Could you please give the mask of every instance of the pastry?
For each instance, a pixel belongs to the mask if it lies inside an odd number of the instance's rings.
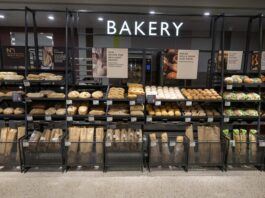
[[[46,97],[48,94],[55,93],[55,91],[51,90],[42,90],[38,93],[44,94]]]
[[[52,107],[51,107],[46,110],[45,111],[45,115],[55,115],[56,113],[56,108]]]
[[[78,109],[78,114],[81,115],[87,115],[88,111],[88,107],[86,106],[80,106]]]
[[[65,98],[65,94],[63,93],[49,93],[47,96],[47,98]]]
[[[16,109],[15,107],[14,113],[15,115],[19,115],[24,114],[24,109],[19,107],[17,107]]]
[[[82,92],[79,94],[79,98],[86,99],[91,97],[91,94],[88,92]]]
[[[65,108],[60,108],[56,110],[56,115],[65,115],[66,113],[66,112]]]
[[[103,97],[103,92],[101,91],[96,91],[92,93],[92,98],[97,99],[99,99]]]
[[[32,98],[43,98],[44,96],[44,94],[42,93],[27,93],[27,97]]]
[[[75,115],[77,111],[77,107],[72,105],[68,107],[67,110],[68,115]]]
[[[3,114],[4,109],[2,108],[0,108],[0,114]]]
[[[14,113],[14,109],[15,108],[9,107],[7,108],[6,108],[3,110],[3,114],[8,115],[10,115]]]
[[[68,93],[68,97],[74,99],[75,98],[79,98],[79,92],[77,91],[72,91]]]
[[[32,115],[44,115],[45,114],[45,110],[41,108],[33,108],[30,112],[29,114]]]

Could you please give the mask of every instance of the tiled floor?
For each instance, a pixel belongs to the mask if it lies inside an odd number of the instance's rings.
[[[195,198],[199,197],[206,198],[223,197],[228,198],[232,197],[239,198],[265,198],[265,172],[253,171],[231,171],[227,172],[215,171],[192,171],[188,172],[176,171],[142,172],[109,172],[105,173],[99,172],[89,172],[82,171],[78,172],[69,172],[63,174],[59,172],[29,172],[25,174],[14,172],[0,172],[0,198],[15,198],[20,197],[31,198],[40,198],[45,197],[54,198],[78,197],[99,198],[103,197],[114,198],[132,198],[136,197],[165,198],[171,198],[176,197],[181,198],[185,197],[190,198]]]

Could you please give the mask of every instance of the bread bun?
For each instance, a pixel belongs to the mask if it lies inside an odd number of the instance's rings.
[[[97,99],[99,99],[103,97],[103,92],[101,91],[96,91],[92,93],[92,98]]]
[[[15,115],[19,115],[24,114],[24,109],[19,107],[17,107],[16,109],[15,107],[14,113]]]
[[[68,93],[68,97],[71,98],[78,98],[79,96],[79,92],[77,91],[72,91]]]
[[[87,115],[88,111],[88,107],[86,106],[80,106],[78,109],[78,114],[81,115]]]
[[[66,112],[65,108],[60,108],[56,110],[56,115],[65,115],[66,113]]]
[[[86,99],[91,97],[91,94],[88,92],[82,92],[79,94],[79,98]]]

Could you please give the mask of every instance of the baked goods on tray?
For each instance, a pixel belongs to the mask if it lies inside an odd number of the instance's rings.
[[[108,115],[117,116],[122,116],[129,115],[129,106],[127,105],[120,104],[117,104],[110,106],[108,113]]]
[[[124,88],[116,87],[112,87],[109,89],[108,98],[109,99],[124,99],[125,97],[125,90]]]
[[[143,87],[143,85],[142,84],[130,83],[132,84],[128,84],[128,98],[131,99],[136,99],[138,96],[146,94],[145,93]]]
[[[184,88],[180,90],[186,98],[190,100],[220,100],[223,98],[213,89],[186,89]]]
[[[146,108],[148,115],[153,116],[168,116],[177,117],[181,116],[181,112],[179,108],[176,104],[167,103],[164,105],[160,106],[156,106],[149,104],[146,107]]]
[[[15,72],[0,72],[0,80],[23,80],[24,78],[24,76],[23,75],[19,75]]]
[[[59,75],[56,75],[52,73],[41,73],[37,74],[28,74],[27,79],[28,80],[34,81],[35,80],[40,80],[55,81],[59,81],[63,80],[63,76]]]
[[[181,92],[180,91],[178,87],[171,87],[163,86],[165,87],[160,86],[156,87],[157,86],[146,86],[145,88],[146,96],[151,95],[155,95],[156,97],[156,99],[158,99],[181,100],[185,99]]]

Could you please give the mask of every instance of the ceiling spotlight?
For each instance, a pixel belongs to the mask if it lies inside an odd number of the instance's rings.
[[[4,19],[6,17],[4,15],[0,14],[0,19]]]
[[[49,15],[48,18],[48,19],[52,21],[56,19],[55,18],[53,15]]]
[[[103,21],[105,19],[102,17],[98,17],[97,21],[98,20],[99,21]]]
[[[153,14],[152,15],[156,13],[154,12],[156,11],[153,10],[149,11],[149,14]]]
[[[210,12],[204,12],[204,16],[209,16],[210,14]]]

